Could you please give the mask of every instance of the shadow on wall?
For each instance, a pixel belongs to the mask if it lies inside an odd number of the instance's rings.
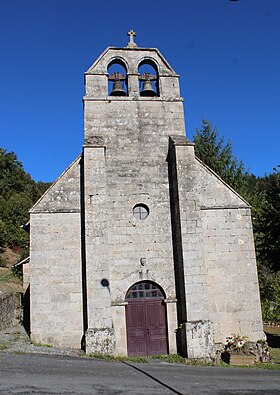
[[[22,297],[23,315],[23,325],[28,335],[30,335],[30,285],[29,285]]]
[[[86,351],[86,332],[88,328],[88,326],[87,321],[85,326],[84,324],[84,333],[81,340],[81,349],[84,351]],[[108,280],[104,278],[104,279],[101,280],[100,283],[102,286],[102,287],[106,287],[110,293],[110,285]],[[86,307],[85,306],[86,300],[85,298],[84,308],[83,306],[84,315],[86,310],[86,319],[87,319],[87,313],[86,309],[88,308]],[[86,277],[84,279],[84,284],[86,284]],[[86,274],[84,270],[84,276],[86,276]],[[86,295],[84,292],[84,296],[86,299]]]

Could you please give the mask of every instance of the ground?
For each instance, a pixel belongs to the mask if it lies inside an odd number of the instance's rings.
[[[190,366],[181,364],[151,363],[140,363],[120,361],[107,361],[90,358],[76,358],[71,356],[27,354],[23,355],[0,352],[0,394],[80,394],[103,395],[126,395],[131,394],[142,395],[146,394],[161,395],[175,394],[180,395],[199,395],[203,394],[218,395],[275,395],[280,393],[280,377],[278,371],[273,371],[253,369],[227,368],[203,366]]]

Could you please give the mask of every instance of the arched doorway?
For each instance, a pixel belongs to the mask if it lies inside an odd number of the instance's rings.
[[[168,354],[167,334],[166,309],[164,301],[164,295],[162,290],[154,283],[148,281],[144,281],[135,284],[127,291],[126,298],[127,305],[126,308],[126,323],[127,337],[128,355],[131,356]]]

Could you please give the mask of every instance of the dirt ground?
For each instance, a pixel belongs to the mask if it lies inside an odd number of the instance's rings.
[[[21,251],[19,248],[12,248],[6,247],[8,248],[3,248],[3,250],[1,252],[1,256],[5,263],[5,266],[9,268],[13,265],[20,261]]]

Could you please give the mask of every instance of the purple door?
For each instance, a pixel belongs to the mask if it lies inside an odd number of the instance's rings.
[[[163,300],[164,298],[162,292],[155,284],[147,282],[141,282],[132,286],[127,293],[126,298],[128,304],[126,307],[126,323],[127,335],[128,355],[131,356],[148,355],[167,354],[168,351],[167,346],[166,308]]]

